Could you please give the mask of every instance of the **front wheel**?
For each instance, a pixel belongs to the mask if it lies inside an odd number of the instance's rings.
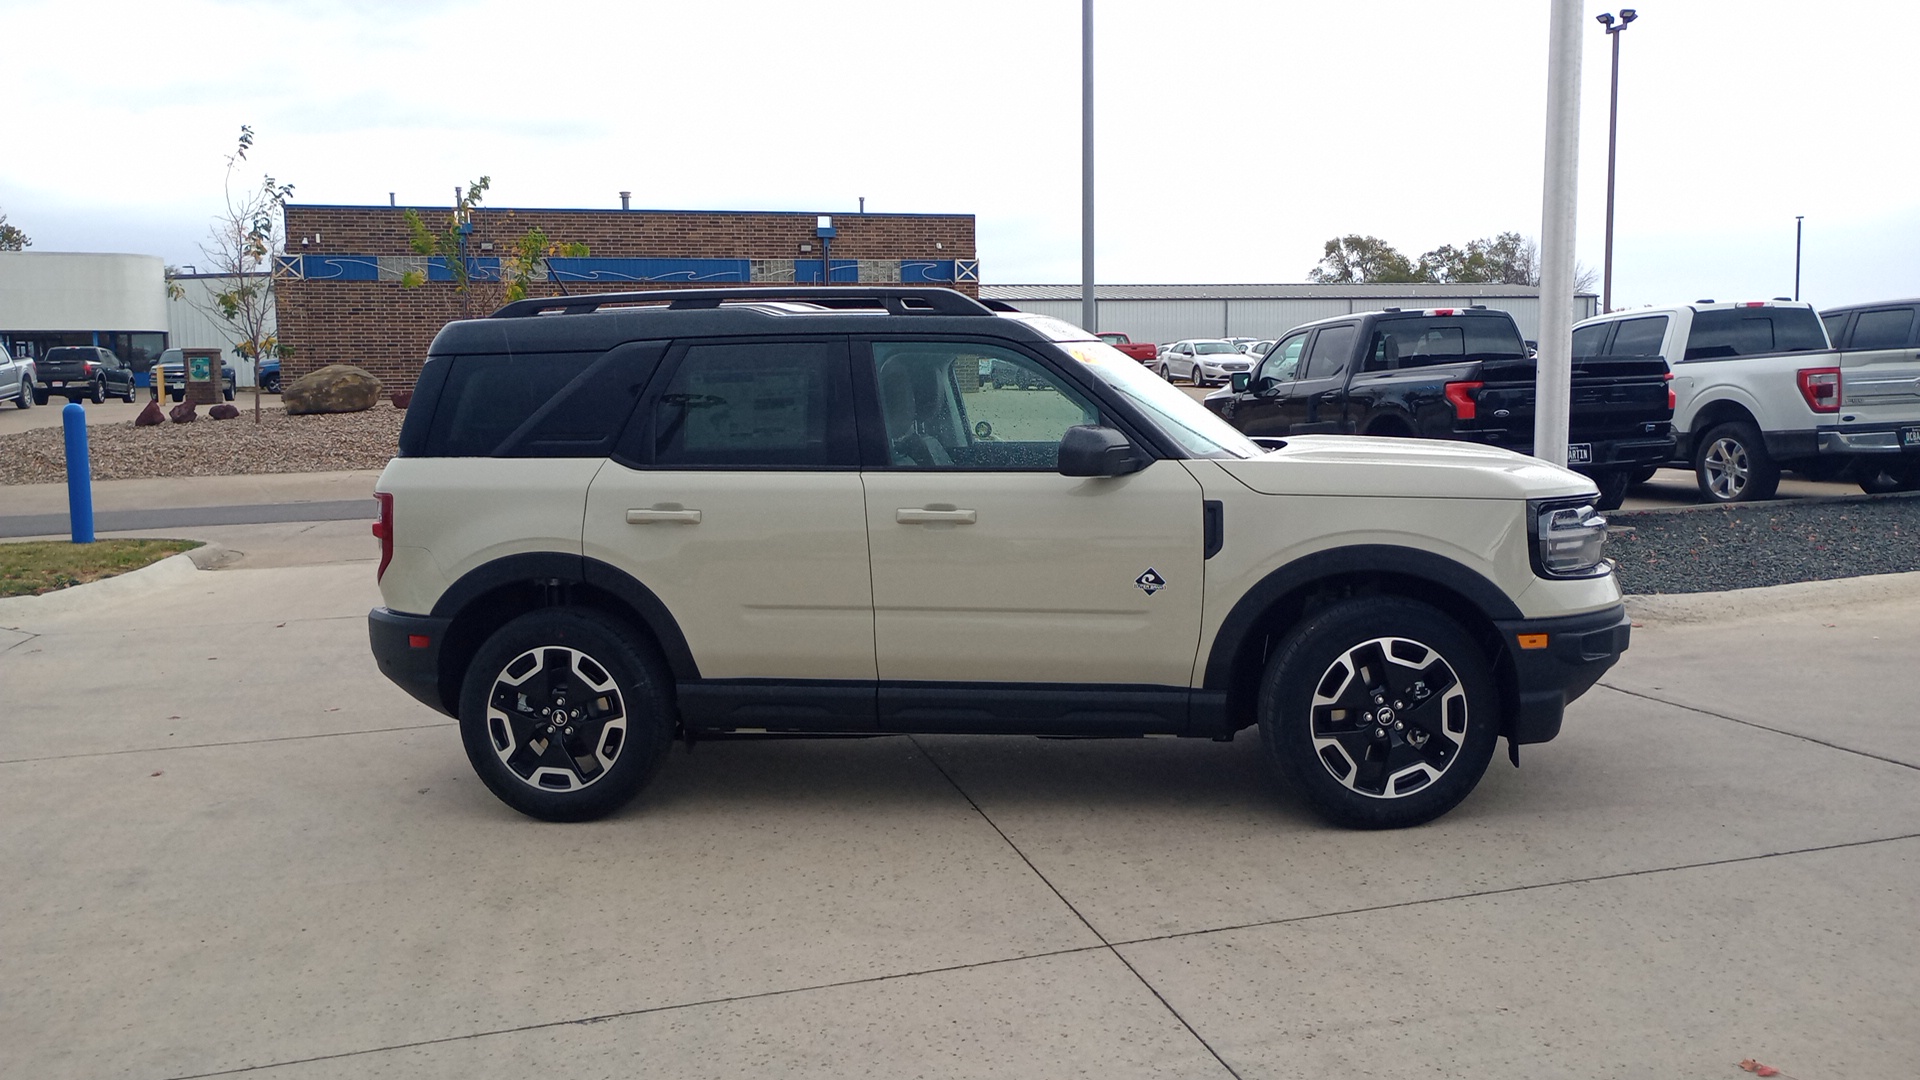
[[[1263,740],[1278,772],[1329,822],[1351,828],[1396,828],[1425,823],[1452,809],[1476,786],[1493,754],[1500,723],[1498,700],[1489,664],[1474,641],[1457,623],[1427,605],[1392,596],[1340,601],[1297,626],[1283,639],[1263,677],[1256,710]]]
[[[132,404],[135,400],[135,386],[130,380],[120,397],[121,401],[128,404]]]
[[[529,816],[551,821],[581,821],[601,817],[623,806],[642,789],[664,759],[675,727],[669,675],[654,649],[623,624],[576,607],[536,610],[510,621],[488,638],[472,659],[463,682],[458,719],[466,752],[483,782],[503,802]]]
[[[1632,473],[1631,480],[1632,485],[1643,485],[1652,480],[1659,471],[1659,466],[1643,466],[1638,468]]]
[[[281,393],[280,382],[280,376],[276,371],[265,375],[261,380],[261,389],[267,394],[277,394]]]
[[[233,386],[229,385],[224,388],[223,393],[223,397],[225,401],[230,402],[234,401],[236,394]]]
[[[1778,465],[1770,458],[1758,429],[1743,420],[1721,424],[1709,430],[1696,448],[1694,460],[1697,484],[1710,503],[1730,503],[1768,500],[1776,493],[1780,477]]]

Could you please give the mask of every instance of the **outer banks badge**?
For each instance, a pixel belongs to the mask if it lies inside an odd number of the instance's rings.
[[[1149,568],[1134,580],[1134,584],[1149,595],[1152,595],[1169,584],[1153,568]]]

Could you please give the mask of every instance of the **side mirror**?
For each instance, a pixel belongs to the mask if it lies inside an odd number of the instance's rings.
[[[1111,477],[1133,473],[1145,467],[1148,462],[1143,456],[1137,455],[1125,436],[1112,428],[1094,425],[1082,425],[1069,428],[1060,442],[1058,457],[1058,472],[1064,476]]]
[[[1234,393],[1246,393],[1251,383],[1251,372],[1233,372],[1231,376],[1231,387]]]

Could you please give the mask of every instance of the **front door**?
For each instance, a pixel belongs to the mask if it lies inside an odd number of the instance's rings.
[[[1286,434],[1345,433],[1348,429],[1345,420],[1345,399],[1349,376],[1348,365],[1353,352],[1357,330],[1352,324],[1320,328],[1309,345],[1305,361],[1284,406]]]
[[[1251,374],[1248,391],[1235,395],[1228,420],[1247,435],[1261,437],[1283,437],[1289,434],[1284,405],[1291,394],[1308,335],[1305,331],[1287,336],[1274,346]]]
[[[1046,683],[1187,688],[1198,643],[1203,574],[1203,509],[1200,485],[1179,461],[1161,460],[1132,475],[1109,478],[1066,477],[1057,472],[1058,443],[1069,427],[1102,422],[1101,411],[1078,381],[1033,356],[997,344],[875,341],[857,375],[872,380],[886,432],[884,462],[870,461],[863,474],[872,569],[878,678],[888,682]],[[974,375],[983,359],[1025,370],[1022,388],[984,384]]]
[[[1873,424],[1920,419],[1920,318],[1914,306],[1900,305],[1860,311],[1854,318],[1852,331],[1841,353],[1842,381],[1842,407],[1861,424]],[[1895,433],[1896,441],[1911,439],[1910,445],[1920,445],[1920,423],[1911,423]]]

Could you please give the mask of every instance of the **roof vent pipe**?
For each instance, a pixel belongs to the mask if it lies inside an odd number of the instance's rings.
[[[625,211],[630,209],[630,201],[631,191],[620,191],[619,195],[621,203],[621,209]]]

